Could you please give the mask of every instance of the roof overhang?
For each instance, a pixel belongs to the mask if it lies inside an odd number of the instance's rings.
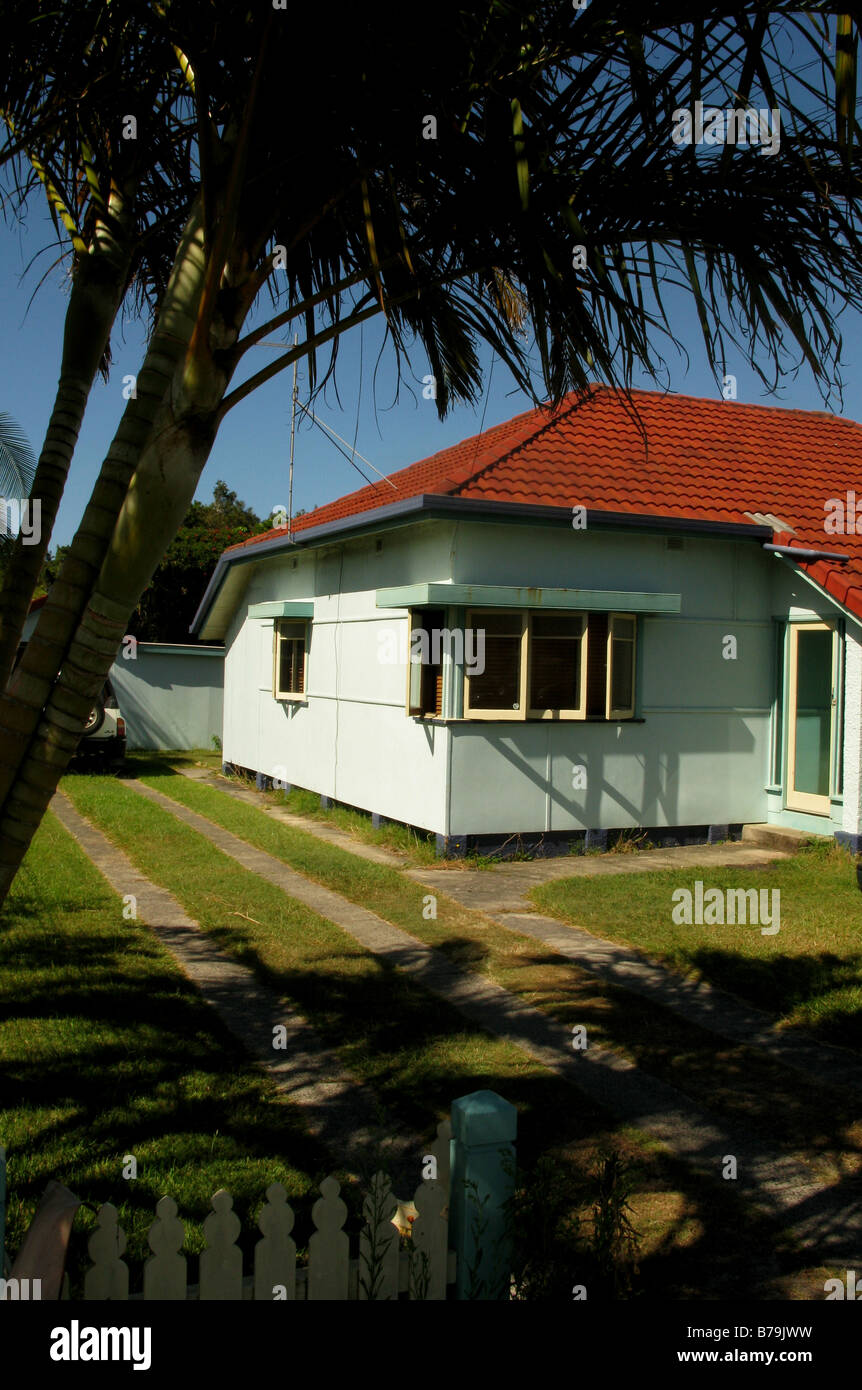
[[[223,638],[250,577],[249,565],[287,550],[294,553],[366,533],[403,527],[421,520],[444,519],[571,527],[572,508],[489,501],[435,494],[422,494],[348,517],[309,527],[289,538],[285,527],[284,535],[225,551],[219,559],[189,630],[205,639]],[[661,533],[757,541],[771,541],[774,533],[770,527],[752,524],[586,509],[586,530],[606,530]],[[244,571],[244,579],[237,583],[237,576]]]

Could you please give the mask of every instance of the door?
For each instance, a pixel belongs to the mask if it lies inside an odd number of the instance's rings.
[[[826,816],[830,814],[830,777],[835,729],[835,694],[833,683],[835,631],[825,623],[792,623],[790,629],[787,740],[787,787],[785,804],[788,808]]]

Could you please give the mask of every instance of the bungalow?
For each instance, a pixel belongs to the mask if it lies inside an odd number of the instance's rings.
[[[290,539],[284,527],[253,538],[223,553],[191,628],[201,640],[225,642],[224,762],[358,809],[435,832],[440,854],[520,844],[560,853],[574,844],[606,845],[609,833],[643,827],[655,842],[688,843],[740,835],[743,824],[764,822],[833,837],[858,851],[862,842],[862,541],[855,531],[855,487],[862,479],[862,426],[827,414],[645,392],[626,398],[602,385],[554,410],[534,409],[299,518]]]

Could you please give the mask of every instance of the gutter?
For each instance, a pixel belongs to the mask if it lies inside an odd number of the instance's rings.
[[[851,557],[847,554],[831,552],[815,549],[806,549],[801,547],[770,544],[764,544],[763,549],[768,552],[775,553],[787,558],[799,560],[806,563],[829,560],[841,563],[847,563]]]

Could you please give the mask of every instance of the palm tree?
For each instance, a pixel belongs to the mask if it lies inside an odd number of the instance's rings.
[[[858,221],[860,183],[852,74],[858,31],[842,21],[834,61],[815,6],[741,4],[727,17],[719,5],[691,24],[682,5],[594,1],[581,13],[547,0],[529,7],[493,0],[479,15],[453,2],[436,6],[434,26],[404,34],[395,6],[342,13],[333,29],[314,7],[238,14],[223,7],[163,3],[152,10],[178,53],[194,99],[198,136],[189,212],[141,372],[82,523],[15,678],[0,702],[0,894],[6,891],[64,769],[141,593],[184,517],[222,419],[249,395],[302,355],[317,389],[334,370],[340,334],[380,313],[399,365],[418,341],[437,380],[438,411],[480,394],[479,344],[489,343],[532,398],[556,400],[598,378],[627,384],[636,365],[659,371],[658,337],[677,342],[664,302],[669,284],[683,284],[694,299],[718,376],[730,341],[761,371],[761,351],[778,371],[792,346],[825,383],[841,348],[835,306],[862,307],[862,249]],[[702,101],[746,106],[755,85],[782,114],[781,150],[678,148],[671,139],[675,111]],[[258,371],[245,365],[258,341],[296,322],[304,326],[304,340]],[[245,325],[264,288],[272,292],[274,312],[264,324]],[[819,71],[796,82],[800,43]],[[286,120],[282,83],[290,72],[294,117]],[[534,333],[531,346],[517,332],[522,312]]]
[[[54,403],[33,481],[33,495],[41,507],[42,533],[37,544],[15,543],[7,559],[0,598],[0,691],[9,679],[27,611],[47,550],[91,387],[99,369],[106,380],[110,363],[110,336],[119,308],[133,286],[141,303],[152,302],[162,290],[173,256],[185,194],[176,173],[184,158],[187,166],[193,119],[184,146],[172,106],[182,82],[165,83],[166,58],[174,55],[162,33],[137,35],[133,16],[117,7],[67,6],[58,18],[54,5],[28,3],[10,26],[0,61],[0,113],[8,135],[0,159],[12,186],[18,216],[35,186],[43,189],[60,244],[66,238],[71,267],[60,371]],[[161,99],[162,124],[153,132],[144,127],[135,141],[119,138],[130,85],[135,84],[144,112]],[[113,83],[91,85],[95,55],[112,64]]]

